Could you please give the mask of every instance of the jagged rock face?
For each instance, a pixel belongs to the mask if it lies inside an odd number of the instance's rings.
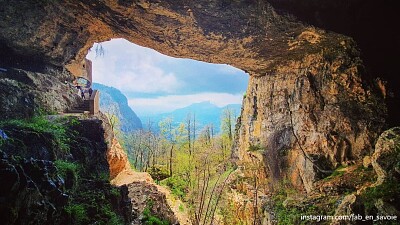
[[[59,209],[66,206],[69,196],[65,194],[63,190],[64,186],[64,182],[57,174],[57,170],[52,161],[30,159],[26,159],[20,162],[12,158],[2,151],[0,151],[0,176],[2,179],[2,184],[0,190],[0,195],[1,199],[0,214],[2,217],[2,223],[7,224],[17,224],[46,223],[60,223],[60,213]]]
[[[160,192],[154,184],[142,181],[136,181],[127,185],[129,192],[129,196],[132,202],[132,224],[143,224],[143,214],[146,209],[148,210],[148,214],[153,215],[168,220],[170,224],[179,224],[179,222],[168,204],[164,193]],[[150,221],[148,217],[146,219]]]
[[[321,28],[350,36],[355,40],[362,51],[364,61],[368,66],[371,73],[369,76],[378,76],[387,81],[386,87],[388,95],[385,101],[388,106],[389,112],[388,123],[391,126],[397,126],[400,121],[399,115],[400,93],[398,86],[400,79],[398,75],[398,69],[397,54],[400,50],[400,34],[391,28],[395,26],[400,19],[400,15],[395,1],[355,0],[326,0],[322,2],[318,0],[307,0],[303,1],[289,0],[268,0],[279,14],[290,14],[307,23]]]
[[[330,33],[318,32],[319,42],[312,41],[317,37],[303,33],[311,28],[286,16],[278,15],[267,2],[259,1],[176,1],[172,0],[164,1],[118,1],[114,0],[98,1],[91,0],[87,1],[68,0],[60,2],[54,1],[29,1],[17,5],[10,1],[5,1],[2,5],[1,24],[2,30],[0,38],[2,45],[12,49],[15,54],[34,55],[43,60],[60,65],[68,64],[68,68],[73,72],[79,67],[82,59],[95,41],[103,41],[111,38],[120,37],[141,45],[149,47],[171,56],[191,58],[214,63],[226,63],[259,75],[265,75],[271,63],[301,56],[306,52],[310,53],[319,49],[325,43],[330,43],[333,47],[338,43],[337,36]]]
[[[240,162],[252,161],[254,157],[265,165],[265,172],[258,175],[275,179],[288,177],[295,186],[301,189],[311,190],[313,181],[317,179],[320,171],[352,159],[357,159],[369,151],[382,123],[380,112],[373,111],[383,107],[374,100],[374,93],[363,79],[364,72],[353,41],[345,36],[308,26],[290,16],[279,13],[267,2],[250,0],[236,1],[217,0],[211,1],[157,0],[129,1],[111,0],[97,1],[93,0],[41,1],[18,2],[3,0],[0,9],[0,45],[2,49],[9,49],[13,54],[1,54],[12,65],[25,60],[20,55],[34,56],[39,61],[64,66],[77,76],[80,69],[80,63],[93,43],[118,37],[152,48],[170,56],[191,58],[214,63],[227,63],[250,73],[251,78],[240,123],[236,154]],[[261,154],[246,152],[250,144],[264,150]]]
[[[111,179],[115,178],[118,174],[125,170],[127,170],[131,168],[127,155],[124,150],[121,146],[116,138],[115,137],[112,141],[111,146],[108,150],[107,155],[107,160],[109,165],[110,171],[110,177]]]
[[[382,133],[379,138],[376,144],[375,150],[371,158],[372,165],[378,176],[377,181],[375,185],[380,185],[386,180],[391,180],[393,179],[399,181],[400,175],[400,127],[396,127]]]
[[[123,218],[125,223],[129,223],[132,211],[126,188],[122,187],[117,189],[112,187],[106,179],[109,172],[109,168],[106,158],[107,145],[105,141],[104,132],[101,125],[102,121],[96,118],[86,119],[74,119],[57,115],[47,117],[52,123],[62,123],[66,133],[66,137],[71,137],[71,140],[63,138],[64,147],[68,146],[68,148],[61,148],[60,140],[52,133],[39,128],[35,125],[21,125],[21,123],[13,123],[1,124],[1,130],[7,134],[7,139],[0,138],[0,179],[2,183],[0,190],[0,214],[2,218],[2,224],[70,224],[76,221],[74,212],[69,211],[70,207],[80,205],[82,213],[86,215],[83,219],[87,222],[78,222],[86,224],[99,222],[104,224],[110,215],[116,213]],[[101,211],[105,207],[109,208],[107,212]],[[65,163],[69,164],[69,169],[66,169]],[[75,169],[71,169],[70,165],[75,165]],[[106,218],[100,216],[105,214]]]
[[[368,90],[361,78],[363,71],[361,62],[353,50],[350,40],[343,40],[342,46],[336,48],[336,52],[324,52],[308,55],[300,60],[291,61],[275,66],[275,70],[267,76],[257,77],[252,75],[244,102],[239,128],[237,154],[240,163],[251,162],[256,156],[264,163],[267,175],[274,180],[282,180],[285,176],[297,188],[311,191],[316,180],[323,176],[325,172],[349,161],[360,159],[371,151],[376,137],[383,124],[382,117],[384,113],[384,107],[378,98]]]
[[[100,112],[98,116],[102,121],[102,128],[104,131],[104,137],[107,144],[106,158],[108,163],[110,174],[110,179],[114,179],[117,175],[125,170],[130,170],[131,166],[128,160],[128,156],[116,138],[113,131],[108,119],[106,115]]]
[[[14,69],[10,68],[4,71],[0,71],[0,109],[1,119],[18,118],[25,118],[30,117],[35,113],[48,112],[52,113],[57,112],[63,112],[67,109],[77,105],[81,100],[70,82],[73,76],[69,72],[58,69],[49,69],[45,72],[34,72],[21,69]]]

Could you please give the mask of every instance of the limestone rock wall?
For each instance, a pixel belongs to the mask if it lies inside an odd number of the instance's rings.
[[[100,112],[101,113],[97,116],[102,120],[102,127],[104,130],[104,137],[107,144],[107,149],[106,156],[109,167],[110,174],[110,178],[111,180],[115,178],[118,174],[126,170],[130,170],[131,166],[128,160],[127,154],[126,153],[116,138],[106,115]]]
[[[373,93],[371,87],[360,78],[364,72],[362,64],[350,40],[342,40],[342,45],[333,52],[322,51],[319,53],[307,55],[299,60],[288,61],[283,64],[277,64],[268,76],[251,76],[237,130],[238,134],[235,156],[239,165],[246,167],[246,162],[253,164],[254,159],[265,166],[263,175],[274,181],[288,180],[299,189],[312,190],[314,181],[330,174],[331,170],[342,164],[346,165],[352,161],[361,159],[365,155],[371,152],[375,141],[384,123],[383,116],[385,111],[382,99]]]
[[[292,17],[276,13],[273,7],[267,1],[227,1],[223,0],[209,1],[177,1],[173,0],[159,1],[155,0],[137,1],[124,1],[114,0],[96,1],[92,0],[84,1],[73,0],[61,1],[28,1],[17,4],[13,1],[3,0],[0,17],[0,46],[10,49],[14,55],[8,53],[7,57],[18,58],[16,55],[34,56],[35,59],[66,67],[75,75],[79,75],[81,68],[81,62],[94,42],[99,42],[115,38],[123,38],[140,45],[152,48],[169,56],[191,58],[207,62],[229,64],[257,75],[265,75],[269,67],[277,62],[300,57],[305,53],[316,52],[326,42],[332,43],[332,47],[336,45],[337,35],[323,32],[306,25]]]
[[[45,72],[35,72],[22,69],[10,68],[4,70],[0,70],[0,109],[1,119],[18,118],[25,118],[30,117],[36,112],[37,114],[43,112],[52,113],[63,112],[77,105],[82,101],[77,94],[75,87],[72,86],[72,75],[65,70],[59,69],[49,69]]]

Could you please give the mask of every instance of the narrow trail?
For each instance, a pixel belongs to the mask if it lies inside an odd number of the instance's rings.
[[[181,200],[175,198],[170,192],[167,188],[161,186],[156,184],[148,173],[144,172],[136,172],[132,170],[124,170],[117,175],[112,181],[111,179],[111,184],[118,186],[127,185],[136,182],[145,182],[150,185],[155,186],[158,191],[159,192],[165,195],[168,204],[178,220],[180,225],[192,225],[189,215],[187,213],[186,208],[184,204]],[[184,209],[186,210],[182,210],[182,206]]]

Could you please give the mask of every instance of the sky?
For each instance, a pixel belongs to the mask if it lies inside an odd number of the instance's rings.
[[[104,54],[96,56],[96,42],[86,57],[92,61],[93,82],[99,83],[119,89],[123,94],[127,96],[130,107],[140,116],[146,116],[161,113],[170,112],[176,109],[185,107],[194,103],[209,101],[218,106],[222,107],[228,104],[241,104],[242,98],[246,90],[248,82],[248,74],[234,67],[222,64],[212,64],[193,60],[170,57],[162,54],[152,49],[146,48],[129,42],[123,39],[111,39],[113,40],[101,43],[104,50]]]

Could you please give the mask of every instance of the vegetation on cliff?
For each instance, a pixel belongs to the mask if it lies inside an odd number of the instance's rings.
[[[92,223],[107,224],[123,224],[129,221],[129,204],[124,203],[123,189],[109,185],[109,176],[108,165],[105,157],[106,145],[100,125],[101,121],[95,119],[87,120],[72,117],[52,116],[36,116],[29,119],[0,121],[0,129],[7,134],[7,138],[1,138],[0,147],[1,158],[0,163],[0,176],[3,183],[0,193],[1,201],[0,212],[3,224],[88,224]],[[128,218],[124,213],[128,212]]]

